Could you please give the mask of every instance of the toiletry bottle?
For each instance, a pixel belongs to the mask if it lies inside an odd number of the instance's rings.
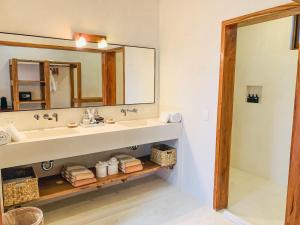
[[[251,95],[249,94],[248,93],[247,100],[248,103],[251,102]]]
[[[90,124],[90,120],[88,111],[86,109],[83,116],[82,124],[85,125],[86,125]]]
[[[256,93],[255,98],[255,103],[259,103],[259,97]]]
[[[255,95],[253,93],[251,96],[251,102],[254,103],[255,103]]]
[[[7,102],[7,98],[5,97],[1,97],[1,108],[2,110],[6,110],[8,107]]]

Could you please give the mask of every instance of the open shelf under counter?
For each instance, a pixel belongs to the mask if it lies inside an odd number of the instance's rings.
[[[116,175],[108,176],[104,178],[98,178],[97,182],[83,186],[79,187],[73,187],[72,185],[59,175],[41,178],[39,180],[39,186],[40,198],[36,200],[26,203],[20,205],[28,205],[46,202],[64,197],[67,197],[82,193],[83,192],[94,191],[107,185],[112,185],[117,184],[121,182],[125,182],[132,178],[136,178],[141,177],[145,175],[149,175],[162,169],[166,169],[169,167],[161,167],[161,166],[143,158],[143,169],[144,170],[128,174],[123,174],[125,173],[120,172]],[[6,208],[11,208],[15,206],[11,206]]]

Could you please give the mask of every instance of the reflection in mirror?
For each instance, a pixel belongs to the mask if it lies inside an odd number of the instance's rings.
[[[100,50],[90,46],[88,49],[76,49],[74,46],[74,41],[70,40],[69,47],[66,44],[66,40],[56,40],[57,45],[49,45],[49,40],[43,45],[34,43],[26,44],[19,42],[0,41],[0,83],[1,111],[12,111],[80,107],[111,105],[154,103],[155,88],[155,49],[112,45],[104,50]],[[58,42],[65,42],[63,45]]]

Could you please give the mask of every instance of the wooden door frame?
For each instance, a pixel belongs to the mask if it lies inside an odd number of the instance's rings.
[[[218,104],[218,114],[216,140],[215,178],[214,187],[214,209],[219,210],[224,209],[228,207],[229,182],[231,137],[233,112],[234,87],[235,75],[235,71],[237,32],[238,27],[250,25],[290,16],[296,15],[300,13],[300,3],[294,2],[243,16],[225,21],[222,24],[221,58],[220,65],[219,95]],[[298,65],[296,94],[294,109],[293,131],[292,138],[288,188],[286,211],[286,225],[296,225],[300,224],[300,138],[298,138],[300,135],[300,58],[298,53]]]

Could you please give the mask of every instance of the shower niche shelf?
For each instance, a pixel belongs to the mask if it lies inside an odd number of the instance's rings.
[[[262,97],[263,86],[257,86],[251,85],[247,85],[246,88],[246,102],[248,103],[252,103],[257,104],[261,103]]]

